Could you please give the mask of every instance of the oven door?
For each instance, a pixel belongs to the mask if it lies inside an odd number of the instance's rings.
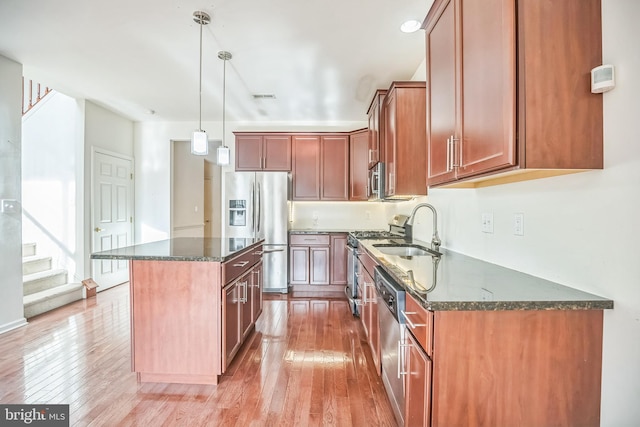
[[[347,297],[351,311],[353,315],[359,315],[359,302],[357,292],[357,284],[355,279],[356,269],[356,250],[351,246],[347,245],[347,249],[349,252],[347,260],[347,285],[345,288],[345,293]]]

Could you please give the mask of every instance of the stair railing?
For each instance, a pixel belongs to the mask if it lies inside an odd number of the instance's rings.
[[[35,83],[36,89],[34,98],[34,82],[30,78],[26,84],[23,76],[22,81],[22,114],[25,115],[29,111],[49,93],[53,90],[45,86],[43,90],[41,83]],[[24,92],[28,92],[28,96],[24,96],[27,94]]]

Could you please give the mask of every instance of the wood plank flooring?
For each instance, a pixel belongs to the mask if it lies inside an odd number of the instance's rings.
[[[217,386],[137,383],[135,374],[131,372],[128,285],[122,285],[99,293],[95,299],[80,301],[32,319],[25,327],[0,335],[0,403],[17,403],[70,404],[70,425],[87,426],[383,426],[396,426],[395,420],[381,381],[372,368],[373,364],[360,322],[349,313],[346,300],[276,296],[266,298],[263,312],[252,333]]]

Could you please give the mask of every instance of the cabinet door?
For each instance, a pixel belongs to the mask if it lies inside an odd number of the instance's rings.
[[[292,136],[292,143],[293,158],[292,163],[292,178],[293,192],[292,196],[293,200],[320,200],[320,159],[321,155],[320,146],[320,136]]]
[[[255,323],[262,312],[263,304],[263,280],[262,267],[263,265],[261,261],[253,268],[252,273],[253,277],[252,278],[251,296],[252,306],[252,322]]]
[[[331,274],[331,278],[330,283],[333,285],[347,285],[347,261],[349,254],[347,247],[347,237],[345,233],[340,235],[331,235],[331,260],[330,264]]]
[[[240,311],[241,331],[240,335],[242,339],[247,336],[253,323],[252,298],[253,296],[251,284],[252,285],[253,276],[252,272],[248,272],[244,277],[240,279],[238,285],[239,289]]]
[[[290,246],[290,266],[289,283],[293,285],[296,284],[309,284],[309,273],[310,269],[309,260],[309,247],[304,247]]]
[[[386,90],[377,90],[368,112],[369,146],[369,151],[367,155],[368,159],[368,169],[374,166],[378,161],[384,161],[384,129],[382,116],[384,99],[387,92]]]
[[[455,0],[441,2],[437,15],[429,23],[426,28],[426,50],[427,84],[428,88],[427,95],[428,184],[432,185],[456,180],[451,138],[456,136],[456,119],[457,115],[456,90],[457,65],[456,58],[456,33]]]
[[[222,339],[223,349],[222,347],[223,361],[223,372],[231,361],[240,344],[240,325],[239,318],[240,310],[238,282],[234,283],[224,288],[222,297],[223,307],[222,319],[223,319],[222,331],[223,335]]]
[[[368,293],[367,287],[364,280],[364,268],[358,260],[358,269],[357,280],[358,292],[361,299],[360,316],[361,322],[365,333],[365,337],[369,337],[369,314],[371,307],[371,305],[368,300]]]
[[[329,247],[309,247],[309,284],[314,285],[328,285],[330,282],[329,259],[330,261]]]
[[[384,105],[384,122],[385,174],[385,196],[392,196],[396,194],[395,188],[396,178],[396,138],[397,134],[396,129],[396,92],[390,91],[386,97]]]
[[[516,164],[515,148],[516,104],[516,69],[515,2],[511,0],[461,0],[462,37],[461,56],[461,97],[462,119],[460,123],[462,140],[459,149],[461,166],[458,172],[458,177],[464,177]]]
[[[350,152],[349,161],[350,165],[349,169],[350,179],[350,200],[368,200],[368,159],[370,135],[370,131],[365,130],[353,133],[350,137]]]
[[[321,141],[321,184],[320,186],[321,192],[320,200],[334,200],[345,201],[349,199],[348,189],[349,187],[349,139],[347,135],[341,135],[337,136],[322,136]]]
[[[292,158],[291,149],[291,137],[287,135],[264,135],[263,140],[263,151],[264,155],[263,166],[263,170],[268,171],[290,171]]]
[[[236,171],[258,171],[262,170],[262,162],[263,154],[262,149],[263,143],[261,135],[237,135],[235,141]]]
[[[410,426],[431,426],[431,420],[430,412],[431,402],[431,381],[432,363],[409,332],[405,330],[405,335],[409,345],[405,349],[405,367],[406,373],[404,378],[405,384],[405,425]]]
[[[368,325],[369,334],[368,341],[372,352],[372,356],[377,372],[379,376],[381,372],[381,359],[380,338],[378,309],[378,305],[376,292],[373,278],[365,271],[365,287],[368,293],[368,300],[370,304],[369,310]]]

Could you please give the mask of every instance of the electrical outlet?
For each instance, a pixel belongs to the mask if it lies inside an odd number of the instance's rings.
[[[482,232],[487,233],[492,233],[494,232],[493,221],[493,213],[482,213],[481,216],[481,228]]]
[[[522,213],[517,213],[515,214],[514,215],[514,227],[513,231],[514,235],[520,236],[524,236],[524,214]]]

